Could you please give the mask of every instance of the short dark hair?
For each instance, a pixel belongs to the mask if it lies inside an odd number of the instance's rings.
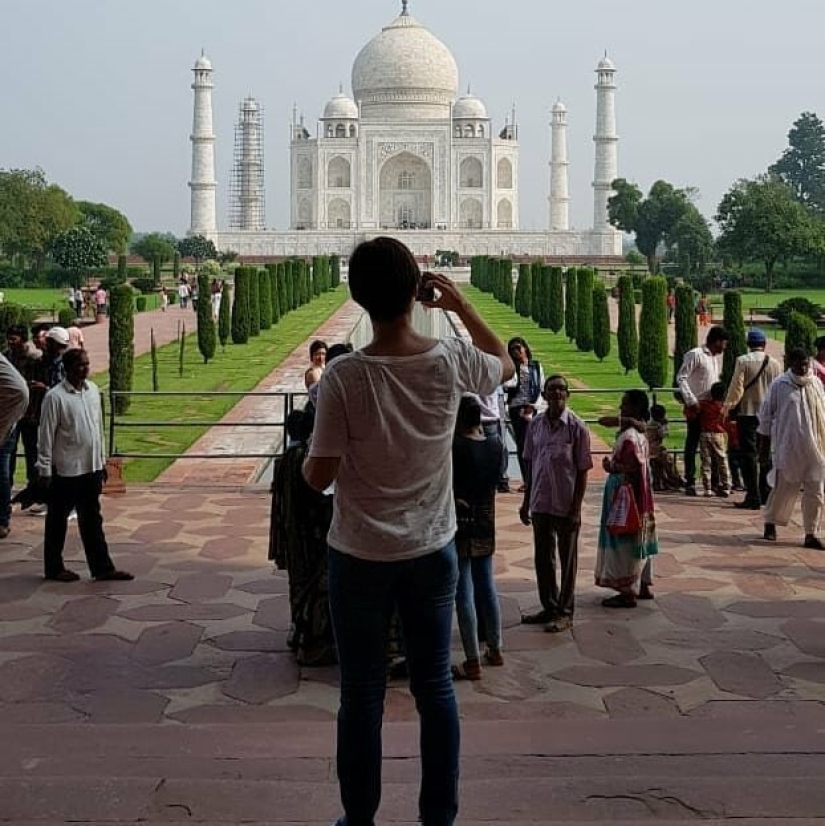
[[[322,340],[314,340],[310,345],[309,349],[310,357],[311,359],[319,349],[329,350],[326,342]]]
[[[726,386],[724,382],[719,381],[712,384],[710,390],[710,398],[714,401],[720,401],[724,400],[726,390]]]
[[[650,415],[654,420],[658,420],[666,417],[666,409],[663,405],[656,403],[658,404],[653,404],[650,408]]]
[[[633,409],[638,419],[647,422],[650,417],[649,399],[645,391],[637,389],[626,390],[625,396]]]
[[[564,382],[565,387],[564,389],[569,393],[570,391],[569,384],[565,376],[558,374],[555,374],[548,376],[544,383],[543,391],[546,391],[548,386],[552,381],[556,381],[560,380]]]
[[[716,325],[710,328],[707,334],[706,341],[708,345],[723,341],[728,341],[730,337],[728,332],[724,327]]]
[[[418,265],[411,251],[402,243],[392,238],[381,236],[369,241],[363,242],[358,245],[350,258],[348,279],[351,296],[375,321],[392,321],[400,317],[407,311],[417,292],[421,277]]]
[[[286,421],[286,428],[288,436],[295,441],[302,443],[307,442],[313,430],[314,421],[314,417],[310,412],[300,409],[295,409],[288,414]]]
[[[48,331],[51,325],[44,323],[36,323],[31,328],[31,333],[33,337],[36,337],[42,333]]]
[[[532,360],[532,354],[529,346],[524,338],[520,336],[517,336],[510,339],[507,344],[507,349],[509,354],[512,347],[517,345],[523,347],[527,354],[528,358],[528,362]]]
[[[806,360],[810,358],[809,354],[803,347],[794,347],[785,353],[785,359],[786,365],[796,361]]]
[[[353,352],[353,345],[348,342],[346,343],[337,343],[330,346],[327,351],[326,360],[326,364],[328,365],[333,361],[340,356],[348,354]]]
[[[64,368],[67,372],[76,366],[80,361],[82,356],[86,356],[88,359],[88,352],[83,348],[74,348],[65,350],[62,356],[62,361]]]
[[[24,325],[16,324],[8,327],[6,331],[6,337],[15,336],[20,338],[24,341],[28,341],[28,328]]]
[[[459,404],[456,425],[456,431],[461,431],[476,427],[481,423],[481,406],[477,397],[471,394],[466,394],[461,397]]]

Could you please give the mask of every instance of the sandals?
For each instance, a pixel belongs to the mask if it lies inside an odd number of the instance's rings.
[[[604,599],[601,601],[602,606],[609,608],[635,608],[637,604],[636,597],[630,594],[619,593],[612,597]]]
[[[455,681],[464,680],[477,681],[481,679],[482,675],[480,662],[477,660],[467,660],[461,665],[453,665],[451,669],[452,676]]]

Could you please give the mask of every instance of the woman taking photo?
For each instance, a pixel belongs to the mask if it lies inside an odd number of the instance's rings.
[[[526,470],[524,460],[522,455],[527,429],[534,413],[543,385],[543,378],[540,363],[534,359],[526,340],[521,337],[515,337],[509,340],[507,348],[515,369],[515,376],[504,385],[509,418],[516,447],[517,459],[521,474],[524,483]],[[524,484],[518,490],[523,493]]]
[[[653,599],[650,558],[658,552],[654,513],[654,505],[649,467],[649,450],[643,427],[650,417],[647,395],[642,390],[631,390],[623,395],[618,417],[603,417],[598,423],[604,426],[618,426],[619,432],[611,457],[604,457],[603,467],[609,475],[605,483],[595,571],[595,584],[618,591],[615,596],[603,600],[602,605],[609,608],[634,608],[638,599]],[[638,594],[634,588],[641,577]]]

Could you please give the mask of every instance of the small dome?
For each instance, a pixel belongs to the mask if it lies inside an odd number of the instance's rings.
[[[563,113],[567,112],[567,108],[560,99],[555,102],[552,108],[552,113]]]
[[[357,103],[342,92],[339,92],[326,104],[323,115],[323,120],[354,119],[358,119],[359,115]]]
[[[210,61],[203,52],[200,57],[196,61],[194,68],[197,70],[212,70],[212,65]]]
[[[484,103],[476,96],[468,92],[457,100],[453,109],[453,115],[454,119],[474,119],[479,120],[488,118],[487,112]]]
[[[612,61],[608,57],[606,53],[605,56],[600,60],[598,65],[597,70],[606,70],[615,71],[615,66]]]

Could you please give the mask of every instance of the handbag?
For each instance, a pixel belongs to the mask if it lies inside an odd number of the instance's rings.
[[[770,359],[769,355],[765,355],[764,359],[757,374],[748,382],[744,385],[742,393],[742,398],[744,398],[744,394],[757,382],[766,368]],[[740,402],[733,408],[728,413],[729,418],[735,419],[740,415],[741,399]]]
[[[642,525],[632,486],[628,480],[618,486],[614,494],[606,519],[605,525],[609,533],[619,536],[638,533],[641,529]]]

